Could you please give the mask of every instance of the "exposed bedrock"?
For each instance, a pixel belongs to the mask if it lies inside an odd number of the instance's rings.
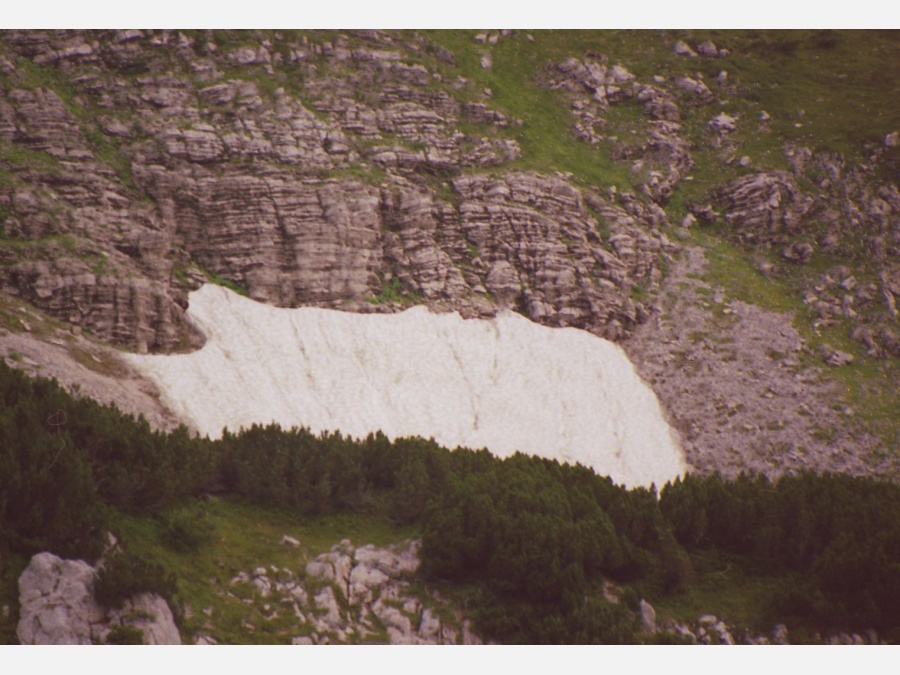
[[[24,167],[16,179],[0,184],[4,235],[21,244],[0,248],[0,276],[5,290],[111,343],[141,352],[185,351],[203,342],[184,317],[187,293],[212,276],[242,286],[255,299],[279,306],[315,305],[371,312],[396,311],[414,302],[455,310],[466,316],[490,316],[508,307],[546,325],[582,327],[604,337],[621,338],[650,313],[631,298],[634,285],[654,285],[670,245],[659,232],[666,216],[656,205],[629,195],[608,198],[582,192],[562,176],[502,171],[520,152],[517,141],[499,132],[520,122],[491,107],[489,91],[457,98],[449,89],[469,86],[463,78],[440,88],[441,74],[415,61],[420,45],[375,32],[317,38],[246,35],[241,44],[216,45],[213,34],[164,31],[11,31],[1,46],[11,81],[27,83],[31,67],[52,68],[56,79],[44,88],[11,87],[0,103],[0,139]],[[665,160],[676,128],[663,118],[646,152]],[[637,86],[624,67],[610,68],[606,90],[612,100]],[[660,201],[684,168],[676,162],[676,173],[650,177],[647,192]],[[472,172],[486,166],[497,167],[495,175]],[[268,86],[279,75],[282,87]]]

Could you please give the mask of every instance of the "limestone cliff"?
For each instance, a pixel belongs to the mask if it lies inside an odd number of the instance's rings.
[[[587,194],[564,176],[506,170],[520,153],[516,140],[499,132],[516,123],[462,79],[448,83],[422,63],[422,43],[382,33],[326,34],[319,39],[249,34],[221,42],[211,34],[150,31],[90,32],[9,32],[3,39],[4,96],[0,106],[0,132],[10,177],[0,188],[5,237],[24,245],[3,251],[0,267],[5,288],[53,315],[111,342],[143,353],[194,349],[201,341],[184,320],[185,294],[208,275],[237,284],[252,297],[279,306],[311,305],[392,312],[402,297],[472,315],[490,315],[509,307],[547,325],[575,326],[618,339],[649,315],[649,308],[631,300],[632,286],[655,282],[670,242],[658,231],[666,216],[628,208],[634,199]],[[373,307],[364,301],[374,298],[390,300]]]

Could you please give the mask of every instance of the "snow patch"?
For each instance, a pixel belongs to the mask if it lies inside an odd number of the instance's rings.
[[[275,421],[284,427],[305,426],[316,432],[337,430],[358,438],[380,429],[390,438],[416,435],[434,439],[445,447],[484,448],[503,458],[517,451],[585,465],[628,486],[662,484],[685,471],[683,456],[653,392],[639,379],[625,353],[617,345],[575,328],[547,328],[509,311],[491,320],[464,320],[456,313],[436,314],[418,306],[397,314],[356,314],[316,308],[280,309],[246,299],[219,286],[207,285],[189,295],[188,317],[207,336],[207,344],[197,352],[181,355],[127,355],[129,361],[159,385],[166,404],[189,425],[212,438],[220,437],[224,426],[232,430]]]

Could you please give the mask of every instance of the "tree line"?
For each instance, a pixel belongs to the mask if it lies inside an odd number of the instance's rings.
[[[826,627],[898,631],[900,598],[900,487],[889,482],[838,475],[803,473],[771,481],[761,476],[688,476],[657,489],[624,488],[582,466],[518,454],[501,460],[485,450],[447,449],[421,437],[390,440],[379,432],[362,439],[261,424],[214,441],[193,435],[184,427],[165,433],[152,430],[147,422],[88,399],[72,397],[54,381],[31,377],[0,363],[0,544],[26,554],[44,550],[94,561],[102,552],[108,522],[115,511],[150,515],[208,493],[218,493],[307,516],[347,511],[370,514],[417,527],[423,538],[423,576],[462,588],[476,589],[467,608],[483,635],[502,642],[631,642],[637,640],[636,599],[677,592],[689,587],[698,571],[698,560],[712,552],[729,555],[755,575],[796,579],[772,608],[773,616],[788,616]],[[609,579],[631,589],[622,604],[603,601],[603,583]],[[135,562],[121,576],[132,591]],[[191,533],[181,528],[177,537],[190,542]],[[154,569],[157,586],[164,577]]]

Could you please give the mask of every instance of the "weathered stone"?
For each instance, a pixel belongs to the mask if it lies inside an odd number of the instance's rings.
[[[656,632],[656,614],[654,608],[647,602],[643,599],[641,599],[639,606],[640,615],[642,628],[645,633],[652,633]]]
[[[83,561],[63,560],[49,552],[36,554],[19,578],[20,606],[20,618],[17,630],[17,636],[22,644],[91,644],[91,625],[103,621],[106,611],[93,599],[94,569]]]
[[[334,630],[340,628],[343,624],[341,618],[340,609],[331,586],[325,586],[319,593],[314,596],[314,602],[316,607],[324,612],[323,622],[329,629]]]
[[[707,86],[701,80],[692,78],[685,76],[681,76],[675,79],[675,86],[680,89],[687,91],[693,94],[703,102],[711,102],[714,98],[713,94]]]
[[[719,134],[725,134],[733,132],[736,130],[737,119],[736,118],[725,113],[722,113],[709,121],[708,127]]]
[[[411,620],[399,610],[394,607],[384,604],[379,600],[372,604],[372,610],[385,626],[390,637],[391,644],[410,644],[415,642],[412,630]]]
[[[365,564],[358,564],[351,572],[349,578],[349,600],[354,603],[371,601],[374,597],[374,592],[390,580],[390,577],[379,569]]]
[[[156,594],[141,593],[124,601],[123,608],[111,610],[109,614],[110,625],[125,625],[134,627],[142,631],[144,644],[151,645],[180,645],[182,641],[171,610],[165,600]]]
[[[422,611],[417,632],[419,639],[424,642],[431,643],[440,642],[441,622],[438,616],[430,609],[427,608]]]
[[[681,40],[677,40],[672,51],[677,55],[681,56],[685,56],[693,58],[699,56],[688,44]]]
[[[720,55],[719,50],[713,42],[709,40],[707,40],[697,46],[697,53],[703,56],[708,57],[715,58]]]
[[[87,644],[104,642],[112,626],[125,624],[141,630],[145,644],[181,644],[180,636],[171,611],[164,599],[154,594],[142,593],[125,600],[122,608],[113,608],[108,611],[97,603],[93,596],[95,569],[83,561],[63,560],[50,553],[36,554],[19,579],[21,609],[17,635],[22,644]]]
[[[717,203],[724,207],[726,220],[738,231],[741,237],[750,242],[779,241],[784,235],[799,231],[803,220],[812,205],[811,199],[801,191],[792,177],[785,172],[761,172],[739,178],[725,185],[716,192]]]
[[[708,627],[714,626],[718,623],[718,619],[715,615],[709,614],[698,617],[698,622],[701,626]]]

